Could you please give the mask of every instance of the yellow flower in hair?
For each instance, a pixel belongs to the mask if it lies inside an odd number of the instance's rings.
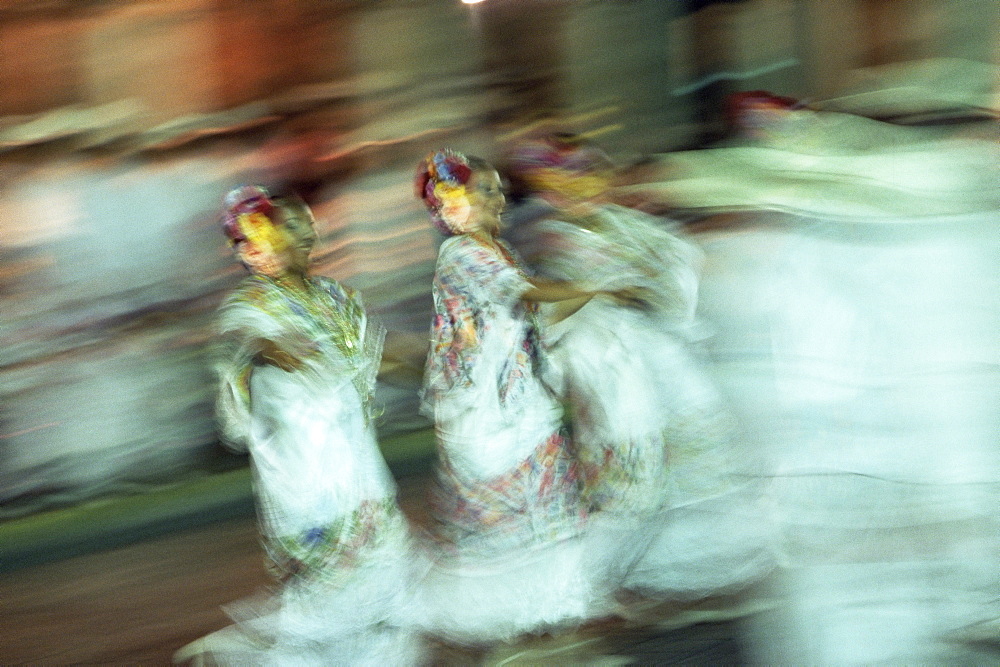
[[[602,174],[581,174],[569,173],[557,168],[539,168],[527,179],[531,185],[542,191],[556,193],[572,199],[584,200],[592,198],[600,194],[606,190],[609,184],[608,178]]]
[[[590,199],[599,195],[605,191],[608,187],[608,179],[601,175],[595,175],[594,174],[568,179],[564,186],[564,191],[567,195],[577,199]]]
[[[434,185],[434,195],[442,202],[438,213],[448,225],[457,231],[467,223],[471,215],[471,205],[468,199],[464,185],[452,185],[442,181]]]
[[[569,178],[563,171],[553,168],[543,167],[529,172],[527,179],[532,186],[542,191],[557,192],[561,193],[566,189]]]
[[[283,252],[288,246],[286,235],[271,220],[267,215],[259,212],[241,214],[236,218],[240,230],[250,244],[256,247],[261,253],[276,253]]]

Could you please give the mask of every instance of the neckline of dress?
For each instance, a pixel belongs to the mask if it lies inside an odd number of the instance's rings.
[[[306,274],[303,277],[303,282],[301,287],[293,283],[282,280],[278,277],[265,274],[254,274],[278,289],[283,293],[305,297],[312,297],[318,290],[318,285],[316,280],[313,276]]]
[[[469,234],[467,236],[480,245],[494,250],[514,266],[518,266],[512,254],[499,237],[492,237],[488,240],[475,235]]]

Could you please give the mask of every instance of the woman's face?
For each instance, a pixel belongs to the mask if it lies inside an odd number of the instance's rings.
[[[290,264],[294,267],[304,269],[308,266],[308,257],[317,239],[317,235],[315,231],[313,215],[307,210],[296,208],[283,208],[282,217],[284,231],[287,235],[289,244],[288,251]]]
[[[502,184],[499,174],[493,169],[474,171],[466,185],[466,190],[471,210],[469,225],[470,231],[484,231],[491,234],[499,233],[501,223],[500,215],[505,205],[505,199],[502,189]]]

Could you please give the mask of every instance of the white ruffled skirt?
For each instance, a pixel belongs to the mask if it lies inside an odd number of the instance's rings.
[[[406,665],[420,663],[422,642],[415,631],[407,628],[403,613],[419,575],[409,528],[395,501],[395,485],[382,458],[353,384],[325,374],[287,373],[271,366],[255,368],[250,382],[253,407],[250,448],[260,526],[269,566],[281,583],[276,590],[226,606],[235,623],[178,651],[177,660],[206,658],[223,665]]]
[[[691,599],[730,591],[757,582],[775,566],[760,500],[760,489],[738,470],[733,448],[737,431],[713,384],[684,339],[653,315],[596,299],[552,329],[554,375],[572,404],[575,448],[583,464],[585,498],[593,513],[587,527],[587,571],[607,597],[617,588],[630,588],[651,596]]]
[[[432,503],[435,522],[426,552],[433,565],[419,585],[413,603],[411,621],[429,633],[456,643],[481,644],[511,640],[520,635],[565,628],[597,614],[585,567],[583,532],[584,514],[579,498],[578,468],[561,433],[560,409],[534,379],[531,400],[522,403],[517,414],[491,421],[488,409],[471,408],[458,419],[438,422],[440,464]],[[490,405],[488,397],[478,405]]]

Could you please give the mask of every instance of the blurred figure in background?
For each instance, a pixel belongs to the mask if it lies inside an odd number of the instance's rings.
[[[690,347],[702,257],[700,250],[669,222],[607,201],[616,170],[608,156],[576,135],[555,135],[524,143],[514,151],[510,161],[513,175],[550,208],[547,215],[514,231],[534,267],[547,279],[570,280],[595,291],[614,291],[637,285],[632,303],[597,297],[547,332],[558,385],[571,407],[574,443],[582,465],[585,501],[593,514],[588,530],[593,574],[607,587],[625,587],[651,596],[692,599],[744,587],[762,578],[773,565],[753,498],[735,477],[729,457],[736,431],[718,393]]]
[[[995,121],[957,122],[948,107],[948,123],[906,127],[856,115],[772,106],[765,115],[751,117],[752,129],[739,146],[663,155],[664,172],[675,175],[650,192],[691,211],[739,213],[740,225],[704,227],[698,238],[709,260],[703,273],[699,312],[719,332],[708,342],[716,378],[735,412],[754,430],[746,451],[765,462],[782,566],[776,577],[785,604],[756,620],[758,661],[769,664],[980,664],[991,661],[972,641],[998,641],[1000,545],[996,508],[1000,477],[1000,363],[999,236],[1000,164]]]
[[[418,659],[416,636],[395,626],[409,584],[409,531],[395,500],[396,489],[375,441],[371,401],[382,356],[384,331],[367,317],[361,297],[329,278],[309,276],[309,253],[316,239],[310,209],[297,199],[274,200],[261,187],[245,186],[228,193],[223,228],[236,254],[251,274],[220,308],[218,372],[221,380],[218,413],[223,439],[233,447],[249,449],[262,536],[271,569],[281,584],[280,593],[261,602],[235,604],[230,612],[239,623],[202,639],[177,653],[180,660],[206,655],[223,664],[410,664]]]
[[[431,631],[454,641],[477,643],[511,639],[523,633],[559,627],[597,613],[583,570],[582,532],[585,516],[578,494],[578,469],[562,431],[562,408],[539,379],[543,358],[536,302],[559,303],[566,313],[586,302],[594,293],[574,285],[529,278],[504,241],[499,239],[500,217],[505,201],[497,171],[484,161],[441,150],[423,161],[417,175],[417,195],[425,202],[438,229],[447,236],[440,249],[433,286],[435,310],[424,390],[425,409],[435,419],[439,464],[433,510],[441,552],[422,589],[422,604],[416,612]]]

